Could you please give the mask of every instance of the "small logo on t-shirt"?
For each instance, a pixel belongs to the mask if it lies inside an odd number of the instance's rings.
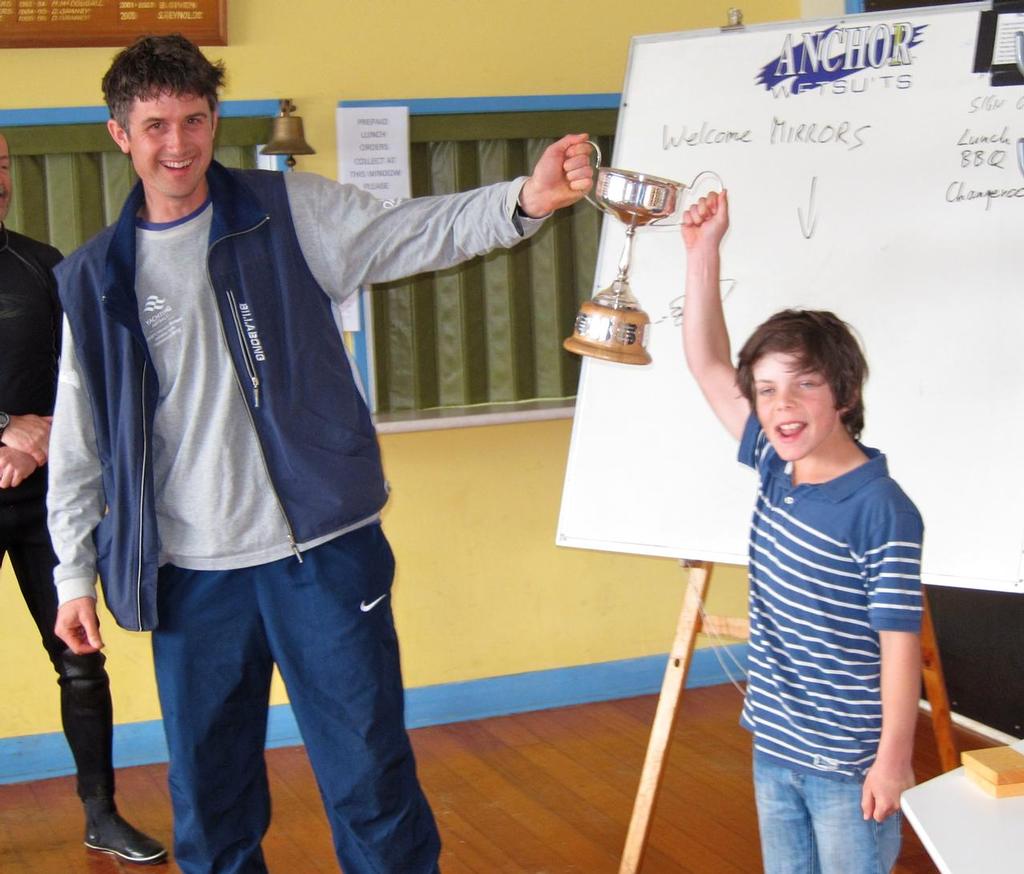
[[[143,325],[147,343],[153,348],[160,346],[172,338],[182,333],[182,317],[176,313],[174,307],[167,303],[166,299],[154,294],[146,297],[142,307],[143,313]]]
[[[812,758],[812,764],[815,769],[826,771],[836,771],[840,766],[840,761],[818,754],[814,754]]]

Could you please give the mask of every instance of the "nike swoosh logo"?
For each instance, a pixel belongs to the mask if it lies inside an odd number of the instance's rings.
[[[370,611],[388,596],[386,593],[369,603],[362,601],[360,605],[360,610],[365,613]]]

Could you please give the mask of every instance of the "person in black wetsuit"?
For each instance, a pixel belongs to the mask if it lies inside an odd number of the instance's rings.
[[[63,257],[57,249],[7,229],[3,223],[11,201],[10,155],[6,138],[0,133],[0,564],[7,556],[47,652],[59,676],[63,730],[76,762],[78,791],[86,814],[85,846],[140,865],[163,862],[168,855],[160,843],[134,828],[118,814],[114,801],[115,782],[112,761],[112,709],[109,681],[102,653],[74,655],[54,633],[58,603],[51,573],[56,563],[46,523],[47,457],[51,417],[55,398],[62,316],[52,269]]]

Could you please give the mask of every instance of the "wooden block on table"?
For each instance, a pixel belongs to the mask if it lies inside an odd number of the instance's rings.
[[[1019,796],[1024,796],[1024,782],[998,784],[988,780],[969,768],[965,768],[965,773],[969,780],[973,782],[981,788],[988,794],[997,798]]]
[[[968,772],[972,772],[987,781],[998,785],[1024,783],[1024,755],[1008,746],[962,752],[961,760]]]

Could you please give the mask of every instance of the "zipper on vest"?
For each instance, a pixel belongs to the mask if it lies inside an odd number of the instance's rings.
[[[145,473],[148,462],[148,440],[146,430],[146,413],[145,394],[146,376],[148,368],[148,360],[143,360],[141,391],[142,438],[143,442],[141,463],[142,467],[142,475],[140,479],[137,569],[136,584],[136,601],[138,630],[143,631],[141,609],[142,570],[143,564],[143,535],[144,505],[146,489],[145,482]]]
[[[252,386],[254,408],[259,408],[259,399],[260,381],[255,368],[255,362],[250,351],[245,332],[238,309],[237,300],[230,287],[226,292],[228,298],[235,327],[248,376]]]
[[[298,560],[302,563],[302,558],[296,541],[292,524],[277,492],[275,484],[270,472],[262,442],[249,404],[243,403],[259,450],[260,458],[267,480],[271,483],[272,491],[280,513],[287,529],[289,545]],[[270,220],[269,215],[249,229],[224,236],[213,242],[209,247],[206,266],[208,282],[216,295],[216,287],[213,282],[209,266],[209,256],[215,246],[224,240],[254,231]],[[227,329],[222,318],[217,319],[226,348],[230,349],[227,334]],[[232,371],[238,388],[241,393],[245,394],[237,368],[232,366]],[[236,313],[236,309],[232,300],[234,296],[229,293],[229,301],[232,306],[232,312]]]

